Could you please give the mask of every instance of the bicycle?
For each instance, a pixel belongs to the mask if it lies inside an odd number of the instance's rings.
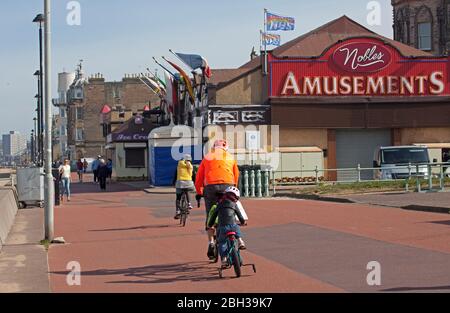
[[[189,203],[187,199],[187,193],[190,191],[186,190],[183,190],[180,202],[180,225],[183,227],[185,227],[188,215],[189,215]]]
[[[227,236],[226,244],[227,242],[226,258],[227,262],[225,266],[218,268],[220,278],[223,278],[223,270],[229,269],[233,267],[235,273],[237,278],[241,277],[241,267],[252,266],[253,272],[256,273],[256,264],[243,264],[243,260],[240,254],[238,243],[235,232],[229,232],[225,235]]]
[[[241,277],[241,267],[252,266],[253,272],[256,273],[256,264],[244,264],[242,257],[240,253],[238,241],[237,241],[235,232],[229,232],[226,234],[227,240],[227,247],[226,254],[227,264],[224,268],[222,266],[218,268],[220,278],[223,278],[223,270],[229,269],[233,267],[237,278]],[[215,228],[215,232],[214,239],[215,243],[213,252],[214,258],[212,259],[213,263],[217,263],[219,259],[219,245],[217,237],[217,228]],[[200,207],[200,200],[198,200],[198,207]]]

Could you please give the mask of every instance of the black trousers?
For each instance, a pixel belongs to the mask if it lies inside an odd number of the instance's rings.
[[[104,190],[106,189],[106,177],[102,176],[103,177],[98,177],[98,179],[100,183],[100,187],[103,191]]]
[[[99,178],[98,175],[98,170],[93,170],[94,178],[94,182],[97,182]]]

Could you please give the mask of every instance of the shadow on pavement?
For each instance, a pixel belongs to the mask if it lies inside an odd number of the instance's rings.
[[[125,277],[137,278],[137,280],[125,280],[109,281],[104,283],[119,284],[145,284],[166,283],[170,283],[182,281],[187,281],[196,282],[218,280],[220,279],[216,268],[209,267],[210,263],[208,262],[193,262],[189,263],[165,264],[131,268],[108,270],[109,269],[102,269],[90,271],[83,271],[81,275],[84,276],[106,276],[119,275]],[[61,271],[57,272],[51,272],[51,274],[64,275],[68,275],[70,271]]]
[[[105,229],[91,230],[88,231],[92,232],[107,232],[120,231],[135,230],[154,229],[166,228],[175,227],[180,227],[180,225],[176,224],[177,225],[173,224],[174,225],[146,225],[131,227],[119,228]]]
[[[393,288],[381,290],[383,292],[402,292],[421,291],[437,291],[442,290],[440,291],[446,290],[450,290],[450,286],[433,286],[431,287],[403,287]]]
[[[446,225],[450,226],[450,220],[446,221],[434,221],[428,223],[437,224]]]
[[[76,182],[71,184],[71,192],[74,194],[79,194],[94,193],[103,194],[111,192],[125,192],[140,191],[144,191],[140,188],[136,187],[123,183],[115,182],[106,186],[106,191],[101,191],[99,185],[92,182],[88,182],[80,183]]]

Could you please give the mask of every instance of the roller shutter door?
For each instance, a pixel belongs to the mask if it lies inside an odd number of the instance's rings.
[[[371,168],[373,165],[373,158],[376,147],[381,146],[391,146],[391,129],[382,129],[380,130],[336,130],[336,151],[337,167],[338,169],[347,168],[357,168],[358,164],[360,164],[362,168]],[[338,181],[353,181],[357,180],[357,170],[349,172],[337,172]],[[361,174],[361,180],[369,180],[373,178],[373,171],[363,171]]]

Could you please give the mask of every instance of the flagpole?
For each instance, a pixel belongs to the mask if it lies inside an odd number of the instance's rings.
[[[172,76],[177,82],[179,81],[175,75],[169,70],[167,68],[157,61],[155,57],[153,57],[154,62],[162,68]],[[165,59],[164,57],[161,58]]]
[[[170,52],[178,59],[184,64],[190,68],[192,72],[193,71],[195,70],[175,53],[170,49],[169,48],[169,52]]]
[[[268,64],[267,46],[267,42],[263,42],[264,46],[264,75],[266,76],[268,73],[268,68],[267,70]],[[268,31],[267,30],[267,13],[268,11],[265,7],[264,12],[264,32]]]
[[[261,52],[263,48],[262,49],[263,41],[263,32],[264,31],[260,30],[260,52]]]
[[[138,76],[139,80],[146,86],[156,95],[159,97],[160,97],[162,96],[158,93],[149,85],[143,80],[141,76]]]

